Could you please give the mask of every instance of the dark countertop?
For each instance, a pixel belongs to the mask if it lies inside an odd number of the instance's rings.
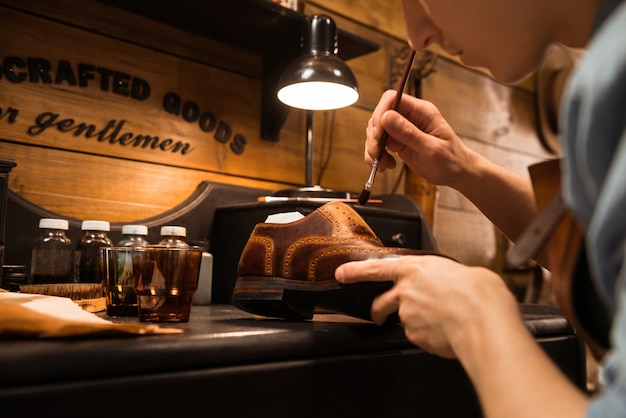
[[[471,382],[458,362],[432,355],[408,342],[400,325],[377,326],[372,323],[334,314],[318,314],[310,321],[296,322],[256,317],[229,305],[193,306],[190,322],[170,325],[184,330],[182,334],[77,338],[48,340],[0,339],[0,415],[12,418],[46,416],[109,418],[207,417],[338,418],[379,416],[403,418],[412,415],[431,418],[482,418],[481,408]],[[538,343],[576,385],[585,388],[585,349],[567,320],[555,308],[523,304],[522,310],[525,321]],[[121,318],[113,321],[128,322],[137,318]]]
[[[161,324],[183,329],[183,334],[58,339],[48,340],[0,340],[0,388],[34,384],[173,371],[200,369],[288,360],[403,350],[420,350],[406,340],[401,326],[396,324],[379,327],[371,323],[341,315],[317,314],[312,321],[294,322],[253,316],[229,305],[193,306],[190,322],[178,324]],[[527,325],[538,339],[571,331],[570,325],[555,308],[527,305],[522,307]],[[112,321],[137,321],[136,318],[113,318]]]
[[[407,341],[398,325],[379,327],[367,322],[338,315],[318,315],[311,321],[293,322],[276,319],[256,317],[229,305],[214,305],[210,306],[193,306],[189,323],[160,323],[161,326],[184,329],[183,334],[77,338],[45,340],[7,340],[0,342],[2,346],[0,357],[0,387],[65,380],[138,374],[254,363],[307,357],[414,347]],[[116,322],[137,321],[137,318],[106,318]]]

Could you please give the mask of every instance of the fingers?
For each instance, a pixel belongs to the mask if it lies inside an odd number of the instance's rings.
[[[371,308],[371,313],[372,319],[377,325],[381,325],[385,323],[389,315],[393,314],[399,310],[400,304],[399,298],[395,286],[390,290],[383,293],[374,299]]]
[[[348,262],[338,267],[335,272],[335,278],[340,282],[346,284],[354,283],[364,281],[396,281],[399,276],[394,270],[389,268],[390,264],[394,259],[373,259],[371,260]]]
[[[338,281],[345,284],[354,283],[358,281],[391,281],[395,282],[400,279],[402,272],[402,262],[398,262],[402,257],[390,259],[378,259],[346,263],[336,269],[335,276]],[[398,311],[399,305],[399,297],[395,286],[390,290],[383,293],[376,298],[373,303],[371,309],[372,320],[378,325],[382,325],[386,320],[388,316]]]
[[[438,147],[442,142],[449,141],[455,134],[445,120],[431,103],[413,98],[405,100],[406,109],[401,107],[398,112],[394,111],[388,111],[383,114],[379,122],[392,139],[388,144],[387,148],[391,151],[400,153],[406,149],[414,149],[423,152],[425,148],[429,148]]]
[[[386,131],[392,139],[387,142],[387,147],[390,151],[397,152],[401,152],[406,147],[414,148],[420,144],[417,142],[423,142],[420,138],[424,136],[424,133],[420,130],[410,121],[400,114],[394,111],[389,111],[384,113],[381,119],[381,123],[385,128]]]
[[[390,110],[396,91],[387,91],[382,96],[368,123],[366,131],[365,161],[369,164],[380,155],[379,172],[396,166],[396,160],[387,150],[396,154],[411,166],[410,161],[416,150],[420,150],[421,156],[425,148],[438,147],[442,139],[448,139],[453,132],[438,110],[432,103],[409,96],[403,95],[397,111]],[[385,131],[388,135],[386,149],[381,152],[382,138]]]
[[[385,131],[380,123],[381,117],[386,111],[390,109],[395,98],[396,92],[392,90],[387,90],[382,96],[371,117],[368,122],[366,130],[365,162],[371,165],[374,159],[380,158],[378,169],[381,172],[386,169],[395,167],[395,159],[384,150],[381,151],[382,146],[381,141]]]

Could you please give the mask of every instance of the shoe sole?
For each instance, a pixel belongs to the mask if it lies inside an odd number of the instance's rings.
[[[236,281],[231,303],[240,309],[254,314],[291,320],[304,320],[312,318],[316,307],[371,321],[371,305],[375,297],[393,287],[393,282],[364,282],[347,285],[341,284],[334,280],[319,282],[306,282],[275,277],[255,276],[241,276]]]

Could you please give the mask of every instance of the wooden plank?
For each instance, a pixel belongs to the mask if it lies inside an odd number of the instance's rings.
[[[406,31],[404,23],[404,18],[401,0],[307,0],[305,7],[305,13],[312,13],[321,10],[330,11],[338,15],[358,22],[364,25],[372,28],[380,32],[402,40],[406,40]]]
[[[480,213],[454,210],[440,207],[435,218],[434,234],[441,252],[448,255],[465,264],[488,267],[492,266],[497,253],[497,230],[489,220]]]
[[[271,190],[287,188],[286,184],[259,181],[187,169],[70,152],[36,147],[25,147],[19,144],[0,142],[0,156],[14,158],[18,163],[9,176],[9,187],[25,199],[48,210],[79,219],[106,219],[112,222],[126,222],[156,216],[178,205],[190,196],[202,181],[208,181]]]
[[[322,175],[321,186],[353,193],[358,195],[361,191],[369,173],[369,168],[364,161],[365,130],[372,111],[352,107],[331,111],[321,111],[314,114],[315,125],[314,180]],[[304,111],[294,111],[289,117],[287,123],[299,122],[303,133],[297,140],[302,148],[300,168],[292,172],[291,182],[303,181],[304,175],[304,152],[305,138]],[[385,194],[390,193],[400,173],[401,166],[396,169],[387,171],[377,176],[375,190],[375,194]],[[321,172],[327,155],[331,146],[330,155],[325,172]]]
[[[466,69],[444,59],[438,59],[434,73],[423,80],[423,96],[437,105],[444,116],[459,135],[479,139],[502,147],[540,157],[549,155],[540,144],[536,129],[536,121],[534,95],[525,90],[497,83],[487,76]]]
[[[105,4],[95,0],[84,0],[80,1],[70,0],[0,0],[0,5],[4,4],[9,8],[49,19],[90,32],[101,34],[151,49],[230,71],[260,80],[262,71],[262,58],[253,53],[181,30]]]

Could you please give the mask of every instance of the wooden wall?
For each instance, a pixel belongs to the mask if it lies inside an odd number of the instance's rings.
[[[18,165],[10,175],[10,189],[38,205],[68,217],[126,222],[157,215],[185,200],[203,180],[275,190],[304,184],[305,112],[291,110],[277,143],[260,139],[261,58],[257,55],[90,0],[0,0],[1,57],[43,57],[55,63],[62,59],[74,64],[81,62],[126,73],[149,81],[154,100],[139,101],[117,96],[92,83],[86,89],[65,84],[11,83],[6,76],[0,79],[0,108],[4,113],[0,120],[0,156],[17,159]],[[359,194],[369,170],[363,162],[364,133],[370,114],[384,90],[395,86],[400,59],[407,51],[400,0],[311,0],[306,3],[305,13],[324,12],[334,17],[339,27],[382,45],[379,51],[348,61],[359,82],[362,97],[355,106],[331,112],[316,112],[316,180],[330,146],[330,157],[320,185]],[[552,156],[541,146],[536,133],[535,98],[532,79],[518,86],[504,86],[491,80],[484,71],[470,70],[435,48],[431,52],[437,55],[434,72],[422,80],[422,97],[437,104],[461,137],[472,147],[502,165],[524,174],[528,164]],[[498,268],[505,239],[465,198],[454,191],[443,187],[437,189],[434,231],[441,250],[465,262]],[[43,111],[99,126],[123,118],[134,133],[159,134],[188,143],[195,151],[187,155],[140,151],[74,136],[57,128],[35,135],[27,131]],[[180,117],[164,111],[160,98],[172,90],[208,111],[247,139],[242,153],[232,151],[233,138],[223,143]],[[404,169],[400,167],[376,178],[375,193],[405,193]],[[407,188],[407,193],[416,199],[423,199],[423,189]],[[7,108],[19,109],[18,121],[10,122]]]
[[[496,163],[527,176],[527,166],[538,161],[556,156],[543,147],[537,133],[535,78],[531,77],[514,86],[506,86],[496,82],[484,70],[466,68],[435,46],[429,51],[437,55],[434,71],[421,81],[421,96],[437,105],[464,142]],[[436,197],[424,195],[433,192],[432,185],[425,185],[422,179],[411,176],[404,192],[412,196],[427,209],[429,202],[436,201],[433,229],[441,251],[447,253],[468,264],[487,266],[508,276],[503,266],[503,256],[510,243],[464,196],[452,189],[445,187],[436,187]],[[406,38],[400,1],[379,1],[373,0],[365,2],[317,0],[316,5],[350,19],[354,19],[387,36],[387,44],[396,47]],[[368,7],[357,6],[368,2]]]

